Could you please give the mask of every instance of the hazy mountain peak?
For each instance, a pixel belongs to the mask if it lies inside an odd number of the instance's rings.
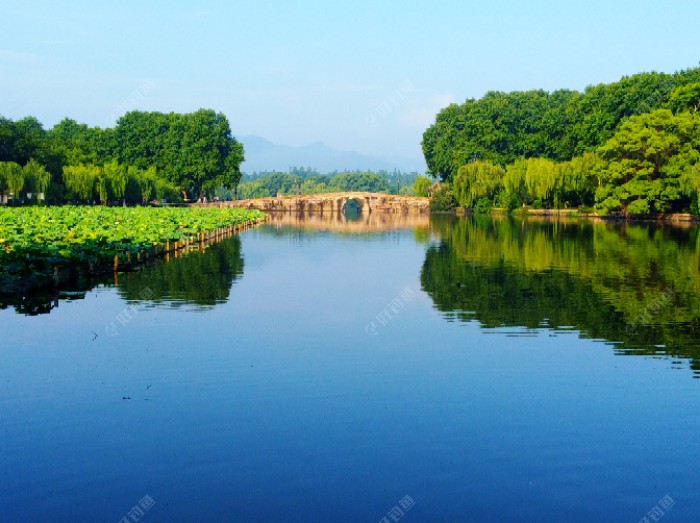
[[[304,146],[298,147],[276,144],[262,137],[253,135],[236,138],[244,144],[246,161],[240,166],[243,172],[248,173],[277,170],[286,171],[291,167],[309,167],[322,172],[327,172],[349,170],[369,170],[376,171],[383,170],[392,171],[396,169],[406,172],[418,171],[422,173],[426,168],[423,159],[418,159],[391,157],[378,157],[366,155],[353,151],[345,151],[334,149],[321,141],[317,141]]]

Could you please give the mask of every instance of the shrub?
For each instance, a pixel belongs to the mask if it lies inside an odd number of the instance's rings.
[[[451,185],[444,183],[439,189],[434,192],[430,202],[430,208],[431,212],[454,212],[457,206],[457,203]]]

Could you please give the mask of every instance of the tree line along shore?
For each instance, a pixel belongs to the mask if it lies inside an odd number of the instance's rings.
[[[424,132],[422,146],[430,174],[442,181],[432,200],[434,210],[449,210],[458,206],[483,213],[492,208],[581,209],[607,215],[628,217],[685,213],[700,214],[700,68],[691,68],[673,74],[643,73],[623,78],[615,83],[590,86],[583,91],[561,90],[550,92],[539,90],[506,93],[489,92],[479,99],[470,99],[461,104],[452,104],[439,112],[434,123]]]
[[[431,178],[412,174],[359,172],[322,175],[312,169],[290,169],[290,173],[262,173],[244,178],[240,191],[247,197],[343,190],[367,190],[432,196],[432,210],[450,210],[457,206],[481,213],[493,208],[576,209],[605,215],[642,216],[676,213],[700,214],[700,67],[672,73],[640,73],[614,83],[591,86],[581,92],[569,90],[492,93],[443,108],[423,136],[422,147]],[[47,131],[34,116],[15,121],[0,116],[0,202],[98,203],[129,203],[193,201],[211,194],[235,195],[242,180],[243,145],[233,137],[226,116],[209,108],[185,114],[132,111],[119,118],[113,128],[90,127],[66,118]]]
[[[34,116],[14,121],[0,116],[0,200],[5,203],[46,201],[55,204],[67,203],[118,202],[141,203],[153,200],[175,202],[198,198],[220,187],[234,187],[241,178],[240,165],[244,159],[243,146],[232,136],[227,116],[210,109],[202,109],[188,114],[131,111],[121,117],[113,128],[91,127],[66,118],[47,131]]]

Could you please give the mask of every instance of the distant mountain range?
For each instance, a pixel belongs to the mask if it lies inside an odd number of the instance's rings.
[[[369,170],[374,171],[385,170],[390,172],[396,169],[405,172],[418,172],[423,173],[426,169],[423,159],[415,159],[395,157],[377,157],[369,156],[353,151],[343,151],[334,149],[320,141],[305,146],[297,147],[275,144],[261,137],[252,135],[236,138],[244,144],[245,154],[245,160],[240,169],[247,174],[265,171],[281,171],[286,172],[292,167],[310,167],[322,173],[337,171]]]

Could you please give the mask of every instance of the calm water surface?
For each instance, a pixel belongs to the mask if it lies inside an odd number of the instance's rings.
[[[118,522],[122,521],[407,522],[608,521],[637,523],[651,513],[670,523],[700,519],[700,304],[699,237],[696,229],[479,219],[350,223],[306,217],[301,223],[288,215],[196,254],[96,285],[87,281],[60,295],[11,300],[0,313],[0,510],[2,521]]]

